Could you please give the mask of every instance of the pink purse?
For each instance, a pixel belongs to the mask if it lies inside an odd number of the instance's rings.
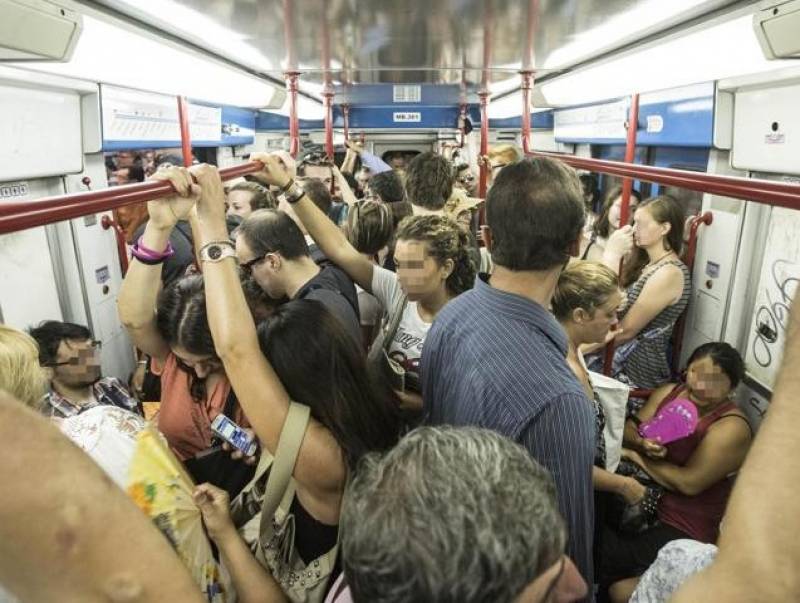
[[[655,441],[663,445],[686,437],[694,433],[698,422],[698,410],[694,403],[687,399],[681,398],[676,398],[662,407],[653,418],[641,423],[638,430],[641,437]]]

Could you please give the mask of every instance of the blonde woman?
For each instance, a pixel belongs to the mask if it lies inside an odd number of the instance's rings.
[[[4,390],[26,405],[37,410],[41,408],[46,390],[46,381],[44,373],[39,364],[39,352],[37,344],[28,334],[5,325],[0,325],[0,390]]]
[[[595,466],[593,470],[594,489],[618,494],[631,504],[636,502],[645,494],[645,489],[633,478],[614,474],[606,470],[607,453],[604,434],[606,421],[603,409],[580,350],[580,345],[601,343],[607,340],[610,334],[615,332],[618,321],[617,312],[623,301],[623,293],[619,288],[616,274],[606,266],[597,262],[579,261],[571,264],[561,273],[552,302],[552,311],[566,332],[568,340],[567,362],[583,386],[589,401],[593,404],[597,420]]]

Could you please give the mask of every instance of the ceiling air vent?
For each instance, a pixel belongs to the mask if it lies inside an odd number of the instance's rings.
[[[81,15],[66,1],[56,3],[48,0],[0,0],[0,61],[20,61],[33,60],[68,61],[74,49],[80,34],[82,26]]]
[[[393,102],[398,103],[421,103],[421,85],[393,85]]]
[[[754,29],[765,56],[769,59],[781,59],[800,58],[800,0],[792,0],[787,2],[769,2],[762,4],[762,10],[754,14]]]

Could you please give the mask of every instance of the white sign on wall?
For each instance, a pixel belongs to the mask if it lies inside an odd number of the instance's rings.
[[[103,139],[107,141],[177,141],[181,138],[176,97],[102,85],[102,109]],[[190,136],[193,141],[220,141],[222,129],[221,108],[197,105],[189,103]]]
[[[625,123],[628,116],[628,100],[621,100],[613,103],[555,111],[554,117],[554,134],[556,139],[626,139]]]
[[[421,112],[393,112],[393,122],[398,123],[404,123],[412,122],[416,123],[421,122]]]

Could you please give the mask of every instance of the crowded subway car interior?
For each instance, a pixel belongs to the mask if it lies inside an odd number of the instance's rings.
[[[0,0],[0,579],[0,603],[66,601],[367,603],[800,601],[797,489],[800,478],[800,308],[794,304],[800,267],[800,0],[426,0]]]

